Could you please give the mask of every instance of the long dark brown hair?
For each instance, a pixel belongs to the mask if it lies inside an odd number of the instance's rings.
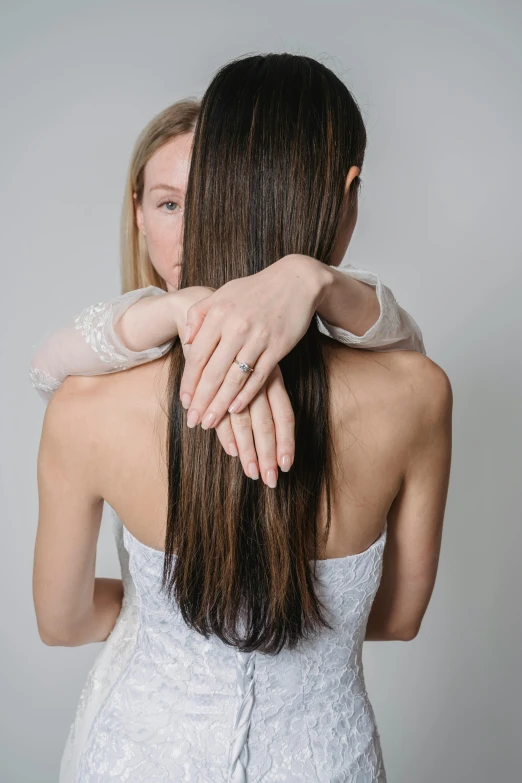
[[[329,385],[320,332],[314,317],[305,335],[279,364],[295,415],[295,461],[289,473],[280,472],[276,489],[246,477],[239,461],[226,456],[213,430],[187,429],[179,394],[184,357],[178,340],[172,348],[170,370],[170,417],[168,437],[168,514],[162,587],[175,599],[187,624],[208,638],[211,633],[240,650],[274,654],[325,626],[329,627],[314,589],[314,564],[318,551],[317,519],[322,497],[326,499],[326,537],[330,523],[330,470]],[[308,57],[286,54],[248,56],[228,64],[216,74],[204,96],[195,132],[186,202],[181,288],[197,285],[218,288],[233,279],[256,273],[290,252],[309,255],[328,265],[341,217],[347,172],[353,164],[361,168],[367,139],[360,110],[346,86],[327,67]],[[353,181],[352,190],[355,199],[358,182]]]

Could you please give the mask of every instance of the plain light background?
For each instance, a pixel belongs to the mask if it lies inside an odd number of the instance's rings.
[[[357,226],[346,261],[377,272],[422,327],[428,355],[448,372],[454,391],[454,458],[439,571],[435,590],[419,636],[410,643],[365,643],[366,681],[380,730],[389,783],[501,783],[520,779],[522,761],[521,590],[521,286],[521,160],[522,6],[517,2],[472,2],[468,0],[343,2],[290,0],[254,2],[95,2],[17,0],[2,3],[0,40],[2,285],[1,484],[3,546],[1,560],[2,636],[0,669],[2,674],[1,780],[7,783],[56,783],[62,750],[86,673],[100,647],[48,648],[38,638],[32,600],[32,562],[37,519],[36,458],[44,409],[27,375],[34,345],[88,304],[119,294],[118,229],[126,166],[136,135],[155,113],[184,96],[201,96],[217,67],[240,54],[271,51],[301,53],[321,59],[347,82],[363,109],[369,138]],[[99,544],[97,576],[120,575],[107,516]]]

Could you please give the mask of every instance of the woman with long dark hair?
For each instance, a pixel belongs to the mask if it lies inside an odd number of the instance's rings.
[[[104,499],[120,517],[138,602],[139,626],[135,648],[97,712],[79,766],[77,781],[146,780],[386,781],[379,736],[364,684],[361,656],[363,640],[410,639],[418,632],[436,577],[450,462],[451,390],[445,373],[426,357],[412,352],[370,353],[331,343],[312,320],[305,334],[279,365],[295,416],[295,459],[291,470],[280,474],[276,487],[249,480],[237,461],[229,460],[211,430],[185,428],[185,413],[179,398],[184,359],[179,340],[167,356],[124,373],[66,380],[47,407],[39,459],[40,515],[35,559],[35,603],[41,636],[50,643],[81,644],[112,628],[119,601],[93,601],[95,553]],[[353,226],[358,176],[364,159],[365,133],[360,111],[346,87],[327,68],[308,58],[289,55],[247,57],[222,68],[206,91],[196,129],[186,202],[180,289],[201,285],[219,289],[230,280],[257,273],[287,254],[300,253],[327,265],[343,255]],[[256,359],[239,352],[230,373],[254,370]]]
[[[86,307],[68,323],[41,340],[31,360],[31,379],[39,395],[47,403],[68,375],[93,375],[123,371],[165,355],[180,334],[187,354],[180,397],[192,392],[202,404],[201,388],[208,401],[220,389],[220,381],[231,367],[223,353],[215,363],[220,341],[230,348],[239,335],[242,344],[257,356],[261,348],[272,347],[272,369],[278,370],[278,358],[286,355],[300,339],[314,312],[320,332],[354,348],[386,351],[398,349],[425,352],[421,332],[413,318],[397,302],[391,290],[373,272],[348,265],[325,264],[305,255],[289,254],[255,274],[233,280],[215,291],[198,285],[178,290],[181,255],[183,218],[193,133],[200,107],[198,101],[184,99],[166,108],[151,120],[136,139],[124,192],[121,226],[121,296]],[[94,719],[106,695],[135,649],[138,630],[137,598],[124,544],[122,520],[110,509],[122,579],[95,579],[94,592],[97,602],[117,602],[121,595],[121,608],[109,633],[95,634],[88,641],[102,643],[87,675],[61,757],[59,783],[75,783],[79,761]],[[288,397],[279,373],[278,384],[271,379],[264,384],[268,408],[255,404],[257,415],[252,421],[248,401],[254,398],[251,372],[240,378],[244,412],[226,414],[215,424],[216,434],[227,455],[238,456],[247,476],[257,475],[267,483],[271,471],[277,480],[277,467],[288,471],[295,449],[293,424]],[[192,352],[193,345],[200,360],[196,366]],[[200,329],[210,321],[213,329]],[[352,212],[352,228],[357,216]]]

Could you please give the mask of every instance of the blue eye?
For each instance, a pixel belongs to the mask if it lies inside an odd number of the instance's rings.
[[[166,207],[165,211],[169,213],[173,213],[180,210],[180,206],[176,202],[168,200],[163,202],[158,206],[161,207]]]

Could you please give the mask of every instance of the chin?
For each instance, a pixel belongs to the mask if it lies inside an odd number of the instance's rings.
[[[181,266],[177,266],[165,273],[160,273],[160,275],[163,279],[167,285],[167,290],[178,290],[180,283],[181,270]]]

